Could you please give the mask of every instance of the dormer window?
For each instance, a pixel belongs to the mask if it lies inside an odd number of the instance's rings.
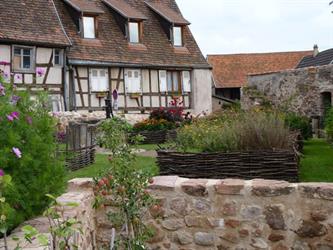
[[[173,29],[173,44],[175,47],[179,47],[183,46],[183,36],[182,27],[180,26],[174,26]]]
[[[104,4],[108,6],[112,12],[119,27],[123,33],[125,38],[131,43],[141,43],[143,31],[143,21],[148,19],[146,16],[130,5],[130,4],[123,0],[102,0]]]
[[[140,29],[140,23],[138,22],[129,22],[128,24],[129,30],[128,28],[129,32],[129,42],[134,43],[140,43],[140,32],[141,34]]]
[[[145,1],[146,5],[155,13],[159,20],[163,29],[165,32],[168,38],[174,47],[181,47],[185,46],[186,41],[184,41],[184,37],[183,33],[186,26],[190,25],[190,23],[178,12],[176,10],[165,4],[160,2],[149,2]]]
[[[83,29],[83,37],[85,38],[92,39],[96,38],[96,18],[91,16],[84,16],[82,17]]]

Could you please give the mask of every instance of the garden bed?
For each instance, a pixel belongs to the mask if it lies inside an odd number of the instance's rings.
[[[175,175],[188,178],[200,178],[217,179],[232,178],[251,179],[260,178],[289,181],[294,182],[298,182],[298,166],[299,160],[297,155],[292,150],[264,151],[253,151],[225,153],[183,153],[161,150],[163,151],[158,151],[158,163],[161,175]]]
[[[146,131],[134,132],[129,135],[131,136],[142,135],[144,138],[143,142],[140,143],[144,144],[161,144],[166,142],[170,140],[175,140],[177,136],[177,134],[176,130],[162,130],[160,131]]]

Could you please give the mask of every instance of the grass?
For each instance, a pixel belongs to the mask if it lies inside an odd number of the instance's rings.
[[[333,182],[333,149],[332,145],[328,144],[326,141],[318,139],[311,139],[313,140],[306,141],[304,147],[304,153],[305,157],[301,159],[300,176],[300,180],[304,182]]]
[[[108,169],[109,166],[108,157],[107,155],[99,154],[96,155],[96,160],[94,164],[88,167],[75,171],[69,173],[67,177],[68,180],[75,178],[77,178],[94,177],[99,176],[100,173]],[[153,175],[158,175],[159,171],[155,161],[157,159],[149,157],[138,156],[137,159],[137,167],[143,169],[147,170],[152,172]]]

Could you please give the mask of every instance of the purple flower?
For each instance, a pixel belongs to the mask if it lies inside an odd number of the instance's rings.
[[[12,120],[17,119],[18,121],[19,117],[19,112],[15,111],[11,113],[12,114],[7,115],[7,119],[10,121],[14,121]]]
[[[14,119],[19,119],[19,112],[15,111],[10,114]]]
[[[15,154],[17,158],[21,158],[22,157],[22,153],[21,153],[20,149],[13,147],[12,150],[14,154]]]
[[[0,177],[4,176],[5,174],[4,170],[2,169],[0,169]]]
[[[26,120],[29,125],[32,125],[32,118],[29,116],[28,117],[27,115]]]
[[[2,86],[0,82],[0,96],[4,96],[5,94],[5,87],[3,85]]]
[[[10,100],[11,104],[16,105],[18,101],[19,101],[21,97],[14,95],[11,97],[11,102]]]
[[[43,68],[38,68],[37,67],[36,72],[38,76],[38,77],[42,77],[45,73],[45,69]]]
[[[12,122],[14,119],[11,115],[8,115],[6,116],[8,120]]]

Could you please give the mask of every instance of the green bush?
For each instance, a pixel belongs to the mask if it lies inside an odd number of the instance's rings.
[[[176,143],[178,149],[182,151],[207,152],[227,152],[247,150],[261,150],[284,149],[289,149],[292,147],[290,139],[290,130],[285,126],[283,118],[279,113],[272,112],[252,111],[246,112],[234,110],[230,110],[219,114],[214,114],[206,118],[197,120],[191,125],[185,126],[178,131]]]
[[[333,141],[333,109],[331,109],[327,112],[325,120],[325,130],[327,137],[327,138],[329,141]]]
[[[59,194],[63,191],[65,183],[64,179],[65,175],[65,171],[64,164],[56,158],[56,152],[55,132],[56,122],[54,118],[50,116],[46,106],[47,100],[45,95],[39,95],[32,99],[26,91],[17,91],[14,85],[10,84],[5,84],[0,75],[0,167],[13,178],[11,188],[5,194],[6,199],[11,206],[15,209],[15,216],[8,221],[10,229],[24,220],[41,213],[48,204],[45,195],[49,193],[55,195]]]
[[[312,135],[312,130],[311,123],[310,119],[304,116],[301,116],[294,113],[287,113],[285,116],[285,121],[287,126],[292,130],[297,130],[301,133],[303,138],[305,139],[309,139]]]

